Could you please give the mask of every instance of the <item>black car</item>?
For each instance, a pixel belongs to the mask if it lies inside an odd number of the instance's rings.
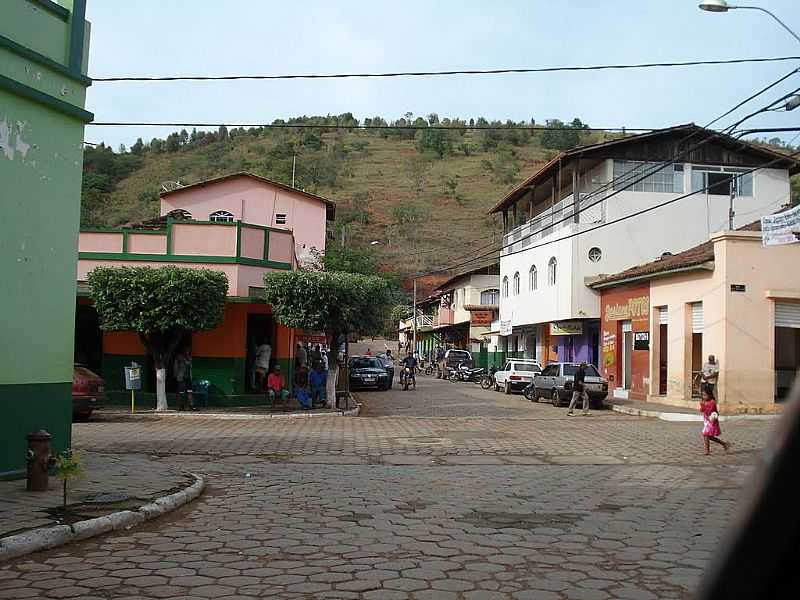
[[[380,358],[369,356],[352,357],[349,362],[349,381],[351,389],[376,388],[380,390],[387,390],[389,387],[389,378],[386,370]]]

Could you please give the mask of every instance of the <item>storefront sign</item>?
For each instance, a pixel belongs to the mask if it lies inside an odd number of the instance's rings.
[[[501,320],[500,325],[499,336],[510,336],[512,333],[512,320]]]
[[[583,331],[583,323],[580,321],[567,321],[563,322],[550,324],[550,332],[552,336],[575,335],[582,335]]]
[[[614,365],[616,361],[616,334],[608,331],[604,331],[602,343],[603,361],[604,366],[608,369]]]
[[[323,345],[327,344],[327,339],[324,333],[303,331],[302,333],[296,333],[295,338],[296,342],[302,343],[317,344]]]
[[[637,297],[629,298],[626,303],[614,303],[606,305],[605,321],[626,320],[640,320],[649,318],[649,296],[639,296]]]
[[[634,332],[634,350],[649,350],[649,332]]]
[[[730,287],[731,292],[746,292],[746,285],[744,284],[731,284]]]
[[[761,217],[762,243],[765,246],[780,245],[794,243],[800,241],[795,233],[800,231],[800,205],[794,208],[779,213]]]
[[[486,310],[474,310],[470,312],[470,321],[471,325],[478,326],[490,326],[492,322],[492,311]]]

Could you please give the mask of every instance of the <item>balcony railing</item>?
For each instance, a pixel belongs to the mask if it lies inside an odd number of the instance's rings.
[[[422,314],[417,316],[417,320],[416,325],[417,329],[429,328],[433,327],[433,323],[434,317],[431,315]]]
[[[574,221],[574,206],[573,195],[570,194],[552,207],[534,217],[525,223],[508,232],[503,238],[503,248],[500,255],[503,255],[523,249],[531,245],[555,232],[570,226]],[[596,191],[590,190],[580,194],[581,200],[579,206],[578,222],[582,224],[605,222],[606,212],[605,198],[607,191],[596,193],[598,186],[593,186]]]

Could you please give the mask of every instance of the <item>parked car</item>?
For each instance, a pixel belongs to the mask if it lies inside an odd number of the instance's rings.
[[[73,420],[82,420],[89,419],[93,411],[100,407],[105,400],[104,381],[101,377],[93,372],[83,365],[74,363],[72,390]]]
[[[573,391],[574,376],[580,365],[576,363],[559,362],[548,364],[541,373],[535,376],[533,382],[533,399],[537,401],[541,398],[549,399],[554,407],[570,401]],[[596,407],[602,404],[608,393],[608,383],[599,373],[593,365],[588,365],[586,369],[585,387],[591,406]]]
[[[521,391],[531,383],[536,375],[542,372],[541,365],[536,361],[532,359],[509,359],[502,368],[495,373],[494,380],[494,385],[495,391],[503,390],[507,395],[514,391]]]
[[[445,353],[445,364],[446,368],[455,368],[459,366],[459,364],[463,364],[468,367],[473,367],[473,359],[471,354],[469,351],[458,349],[448,349]]]
[[[389,387],[389,380],[387,371],[382,362],[379,358],[372,356],[357,356],[351,358],[349,362],[349,381],[351,389],[356,389],[375,388],[381,390],[387,390]]]

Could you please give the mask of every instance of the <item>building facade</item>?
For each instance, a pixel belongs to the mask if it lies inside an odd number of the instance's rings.
[[[223,324],[211,331],[194,333],[186,341],[192,349],[194,379],[207,379],[211,384],[210,399],[213,404],[243,404],[260,401],[258,397],[246,398],[254,389],[253,367],[256,347],[264,341],[272,347],[272,362],[280,365],[288,377],[292,372],[294,351],[297,342],[314,338],[315,333],[287,328],[274,321],[271,308],[262,299],[265,273],[292,270],[298,267],[297,253],[307,251],[324,252],[325,237],[318,234],[325,229],[326,220],[335,216],[332,201],[248,174],[237,174],[162,193],[161,216],[138,227],[87,229],[80,232],[77,277],[79,284],[78,313],[75,350],[76,358],[102,374],[111,398],[119,397],[123,388],[123,367],[134,361],[143,366],[146,393],[154,390],[154,368],[137,335],[132,332],[101,332],[84,282],[91,271],[98,266],[177,266],[214,269],[225,273],[230,283]],[[279,221],[275,227],[276,210],[285,211]],[[249,222],[242,220],[243,216],[254,220]]]
[[[61,451],[70,446],[71,418],[72,347],[74,317],[76,237],[79,226],[84,127],[94,116],[84,110],[86,89],[92,82],[87,76],[89,25],[85,20],[85,0],[8,0],[0,4],[0,198],[4,216],[0,241],[0,273],[3,283],[3,308],[0,326],[0,477],[21,475],[25,469],[26,434],[43,428],[52,434],[54,451]]]
[[[592,285],[600,293],[604,314],[603,331],[617,329],[616,347],[609,346],[606,375],[624,383],[630,380],[629,397],[695,409],[700,390],[698,375],[709,354],[714,354],[721,366],[716,395],[722,414],[763,413],[779,412],[800,366],[800,244],[763,247],[760,232],[748,229],[715,233],[710,241],[683,252],[600,279]],[[632,317],[632,335],[618,336],[622,329],[617,316]],[[630,369],[631,379],[619,379],[620,373]],[[649,305],[645,315],[644,298]]]
[[[646,262],[666,253],[677,252],[706,240],[712,232],[727,226],[733,180],[735,227],[773,212],[790,200],[789,176],[800,169],[796,160],[691,124],[562,152],[500,201],[489,213],[503,215],[505,233],[500,258],[500,349],[541,361],[586,361],[600,366],[602,349],[600,294],[586,285],[596,278]],[[750,173],[750,168],[769,165]]]

